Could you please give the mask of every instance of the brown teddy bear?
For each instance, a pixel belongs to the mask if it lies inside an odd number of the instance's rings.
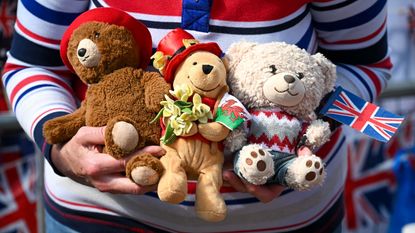
[[[82,126],[90,126],[97,127],[106,126],[104,151],[114,157],[119,159],[144,146],[159,144],[161,130],[157,126],[148,124],[160,109],[159,103],[171,87],[157,72],[147,72],[143,70],[149,64],[152,45],[151,36],[147,28],[128,14],[113,8],[98,8],[86,12],[79,16],[69,27],[63,37],[61,44],[61,57],[68,68],[76,73],[82,81],[88,85],[86,96],[79,109],[70,114],[50,120],[44,126],[43,132],[47,142],[51,144],[65,143],[73,137]],[[163,171],[163,167],[159,160],[148,153],[142,153],[129,160],[126,170],[127,176],[139,185],[151,185],[157,183],[159,178]]]
[[[187,193],[187,179],[197,180],[195,208],[198,216],[206,221],[222,221],[226,216],[226,205],[219,191],[222,184],[222,168],[224,160],[222,142],[230,132],[246,120],[248,112],[236,98],[228,94],[228,87],[226,81],[226,70],[221,58],[222,51],[216,43],[200,43],[189,33],[181,29],[175,29],[166,35],[160,42],[154,57],[153,65],[161,71],[166,81],[173,84],[172,99],[166,96],[166,100],[161,103],[165,106],[162,110],[163,115],[161,122],[165,126],[161,144],[167,153],[160,159],[165,169],[158,185],[158,195],[161,200],[172,203],[179,203],[185,200]]]

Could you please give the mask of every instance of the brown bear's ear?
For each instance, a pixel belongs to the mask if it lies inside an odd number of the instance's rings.
[[[225,55],[222,59],[228,72],[231,72],[234,68],[240,61],[246,53],[257,45],[257,43],[244,41],[240,41],[242,42],[238,42],[231,44],[227,51]]]
[[[326,94],[333,90],[336,80],[336,66],[322,54],[321,53],[317,53],[311,56],[317,61],[317,62],[321,68],[322,72],[324,75],[325,88],[324,93]]]

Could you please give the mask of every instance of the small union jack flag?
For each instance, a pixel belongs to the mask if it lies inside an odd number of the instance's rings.
[[[320,113],[325,115],[341,123],[346,124],[359,131],[379,141],[386,142],[390,140],[401,124],[404,118],[400,116],[391,113],[371,103],[367,102],[359,97],[347,91],[340,87],[338,87],[328,100],[326,105],[322,109]]]

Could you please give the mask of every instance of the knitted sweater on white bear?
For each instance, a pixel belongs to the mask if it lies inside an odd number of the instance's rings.
[[[304,123],[297,118],[277,108],[271,109],[249,109],[252,119],[247,123],[248,137],[248,143],[252,144],[254,143],[263,145],[275,151],[290,153],[295,153],[296,146],[304,133],[308,124]]]

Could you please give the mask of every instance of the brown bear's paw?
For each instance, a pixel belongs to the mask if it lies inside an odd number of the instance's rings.
[[[134,182],[140,185],[145,186],[153,185],[157,183],[164,170],[164,169],[160,161],[152,155],[148,153],[144,153],[139,155],[138,155],[133,158],[129,160],[126,166],[126,173],[129,178]]]
[[[140,139],[139,134],[134,125],[125,121],[118,121],[116,122],[110,122],[107,126],[105,138],[105,143],[107,147],[107,152],[116,158],[120,158],[134,151],[137,147]]]
[[[285,179],[289,187],[300,191],[307,190],[315,186],[322,184],[326,176],[326,174],[322,160],[318,156],[312,155],[304,155],[298,157],[289,165]]]
[[[131,178],[135,183],[143,186],[147,186],[152,185],[157,183],[159,179],[159,176],[157,172],[153,169],[152,168],[143,166],[140,166],[133,169],[132,170],[130,174]]]
[[[273,156],[264,148],[260,145],[256,144],[252,144],[243,147],[240,152],[238,159],[235,165],[238,174],[247,181],[252,184],[259,185],[265,184],[270,177],[274,176],[275,173],[274,166]]]

